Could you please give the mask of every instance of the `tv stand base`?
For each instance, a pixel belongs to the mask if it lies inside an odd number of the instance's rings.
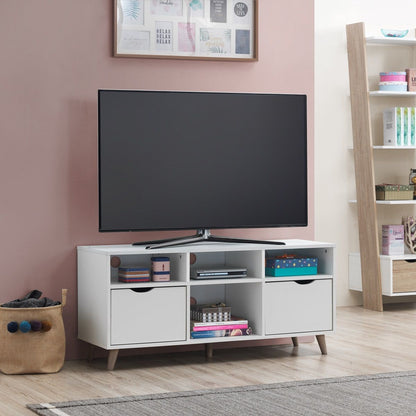
[[[115,366],[118,357],[119,349],[109,350],[108,353],[107,366],[107,370],[112,371],[114,370]],[[317,341],[322,355],[327,355],[327,350],[326,346],[325,335],[323,334],[321,335],[316,335],[316,339]],[[206,360],[211,360],[213,357],[213,352],[214,348],[212,343],[206,343],[205,346],[205,354]],[[293,347],[299,347],[298,337],[292,337]]]
[[[215,236],[211,234],[209,230],[205,229],[199,229],[196,234],[192,236],[168,239],[142,242],[136,242],[132,245],[146,245],[146,249],[152,249],[182,245],[191,244],[199,242],[213,242],[236,243],[241,243],[283,245],[286,243],[282,242],[277,242],[264,240],[260,240],[244,239],[227,237]]]

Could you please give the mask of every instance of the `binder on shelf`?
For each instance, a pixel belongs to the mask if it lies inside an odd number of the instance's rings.
[[[394,108],[389,108],[383,111],[383,128],[384,146],[415,146],[416,142],[416,111],[415,107],[392,107]]]

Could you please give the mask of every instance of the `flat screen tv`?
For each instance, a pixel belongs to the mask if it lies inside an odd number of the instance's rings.
[[[214,229],[281,227],[302,227],[307,225],[307,99],[305,95],[253,93],[192,92],[121,90],[98,90],[99,180],[99,231],[199,230],[196,236],[211,237],[209,230]]]

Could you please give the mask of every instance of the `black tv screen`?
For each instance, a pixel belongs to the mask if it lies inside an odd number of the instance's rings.
[[[99,130],[99,231],[121,231],[282,227],[307,226],[307,163],[306,96],[280,94],[111,90],[98,90]]]

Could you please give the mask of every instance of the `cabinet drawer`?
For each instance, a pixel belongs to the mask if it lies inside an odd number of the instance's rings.
[[[163,287],[159,288],[127,289],[111,290],[111,344],[113,345],[185,340],[186,336],[186,287]]]
[[[327,279],[323,280],[311,280],[295,281],[273,282],[267,283],[265,289],[265,331],[266,335],[297,333],[306,332],[333,330],[333,308],[332,279]]]
[[[393,293],[408,292],[416,292],[416,262],[412,261],[400,260],[393,260]]]

